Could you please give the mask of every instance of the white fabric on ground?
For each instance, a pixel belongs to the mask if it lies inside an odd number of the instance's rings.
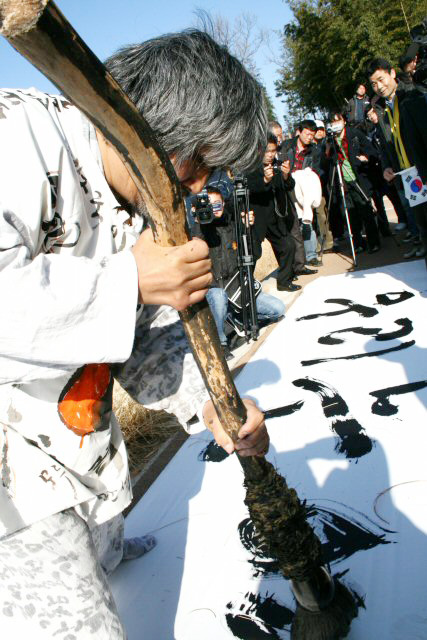
[[[427,383],[425,327],[427,284],[424,260],[337,276],[325,277],[310,283],[236,380],[240,392],[256,398],[263,410],[293,404],[293,413],[267,422],[272,442],[268,457],[299,495],[318,511],[309,519],[323,543],[324,551],[334,574],[342,574],[342,580],[359,595],[364,604],[352,626],[349,640],[380,638],[414,640],[427,637],[426,594],[427,477],[425,468]],[[287,640],[295,604],[286,581],[276,574],[270,559],[256,556],[251,546],[251,531],[244,502],[243,473],[234,455],[220,462],[201,462],[201,453],[212,441],[211,433],[205,432],[188,440],[126,519],[126,535],[152,532],[158,540],[156,548],[141,561],[121,565],[112,577],[113,592],[131,640],[143,637],[182,640],[229,640],[234,637],[274,637]],[[340,424],[354,434],[360,426],[359,435],[346,440],[338,431]],[[351,359],[329,360],[378,351],[380,355]],[[310,380],[323,385],[323,395],[308,388]],[[348,456],[350,445],[358,445],[364,455]],[[345,300],[364,306],[347,312]],[[302,320],[307,316],[332,312],[337,314]],[[239,622],[246,625],[246,635],[238,635]],[[301,364],[324,359],[319,363]]]

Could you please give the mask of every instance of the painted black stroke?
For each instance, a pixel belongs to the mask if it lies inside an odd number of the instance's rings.
[[[384,416],[390,416],[396,414],[399,409],[398,405],[392,404],[389,399],[390,396],[395,395],[400,395],[417,391],[427,387],[427,380],[422,380],[420,381],[394,386],[371,392],[370,395],[378,399],[372,404],[371,410],[373,414]]]
[[[262,575],[275,574],[279,573],[279,567],[278,562],[269,555],[264,539],[257,532],[250,518],[246,518],[239,523],[238,528],[238,532],[241,543],[246,550],[250,552],[250,557],[247,561],[254,567],[254,578]]]
[[[298,401],[294,403],[273,409],[268,410],[264,412],[264,419],[268,419],[287,416],[292,414],[299,410],[303,405],[305,401]]]
[[[381,333],[382,329],[378,328],[353,327],[334,331],[319,338],[318,341],[320,344],[331,345],[343,344],[345,342],[342,338],[332,337],[339,334],[352,333],[369,336],[373,336],[378,341],[386,341],[407,336],[413,331],[413,326],[411,321],[407,318],[403,318],[395,321],[396,324],[403,328],[391,332]]]
[[[320,317],[331,316],[336,316],[351,312],[356,312],[360,316],[366,318],[373,317],[379,313],[377,309],[359,304],[348,299],[335,298],[331,299],[326,299],[324,303],[339,304],[345,306],[346,308],[340,310],[316,314],[312,314],[298,318],[296,321],[316,319]]]
[[[346,356],[327,358],[309,360],[301,361],[301,366],[310,366],[332,361],[345,360],[354,360],[366,357],[370,357],[379,356],[384,354],[398,351],[410,348],[415,344],[415,340],[410,341],[402,343],[400,345],[386,349],[370,352],[365,352],[357,354]]]
[[[387,534],[395,533],[378,525],[361,513],[343,504],[328,501],[328,506],[313,505],[308,510],[308,519],[321,541],[324,561],[330,565],[337,565],[356,553],[374,548],[379,545],[389,544],[394,541],[387,538]],[[227,611],[225,616],[228,627],[235,637],[241,640],[264,640],[280,638],[278,631],[289,632],[295,612],[285,603],[278,600],[274,593],[270,595],[266,592],[265,596],[247,592],[240,603],[230,602],[226,605]],[[281,580],[278,563],[268,557],[263,540],[257,533],[250,518],[246,518],[239,525],[239,533],[242,544],[249,551],[250,557],[249,561],[256,569],[255,577],[273,578],[275,573]],[[358,608],[365,607],[364,598],[350,587]],[[334,579],[341,579],[349,570],[334,572]]]
[[[322,501],[321,505],[315,503],[308,508],[308,520],[318,536],[322,544],[322,555],[326,563],[334,565],[346,560],[356,553],[362,551],[366,551],[379,545],[390,544],[395,541],[390,537],[394,532],[378,525],[362,513],[340,503],[327,501],[327,505],[323,506],[326,501]],[[254,577],[262,576],[267,577],[279,573],[279,567],[277,561],[269,557],[263,539],[257,532],[250,518],[246,518],[240,522],[237,528],[242,546],[250,553],[249,562],[254,568]]]
[[[207,446],[199,453],[198,460],[202,462],[220,462],[229,457],[229,454],[212,439]],[[303,406],[304,402],[302,401],[297,401],[297,402],[270,410],[265,411],[264,414],[265,419],[268,419],[287,416],[297,411]]]
[[[390,292],[382,294],[377,294],[376,297],[378,304],[386,306],[394,305],[412,298],[415,294],[405,290],[400,292]],[[396,298],[390,297],[392,296],[396,296]]]
[[[224,460],[229,457],[229,454],[219,445],[213,440],[198,454],[198,460],[201,462],[220,462]]]
[[[335,564],[347,559],[357,552],[371,549],[379,545],[390,544],[393,540],[387,539],[386,534],[391,532],[378,526],[362,514],[347,507],[341,506],[346,511],[345,515],[332,507],[324,508],[314,504],[311,514],[309,511],[308,517],[322,541],[322,553],[325,563]]]
[[[321,401],[322,409],[326,418],[330,419],[330,426],[333,432],[338,436],[338,440],[335,450],[340,453],[344,454],[347,458],[358,458],[369,453],[372,449],[373,444],[371,440],[367,435],[364,429],[356,419],[349,415],[348,405],[335,388],[322,381],[313,378],[307,377],[299,379],[293,381],[294,386],[316,393]]]
[[[294,612],[283,604],[278,602],[273,596],[266,594],[265,598],[259,594],[247,592],[242,603],[238,607],[231,602],[226,605],[229,612],[225,614],[227,625],[234,636],[242,640],[254,640],[275,639],[279,640],[280,636],[277,634],[276,629],[289,629],[294,616]]]

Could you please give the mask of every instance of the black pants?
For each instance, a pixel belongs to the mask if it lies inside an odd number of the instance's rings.
[[[265,237],[270,243],[279,266],[277,278],[277,284],[283,286],[290,283],[294,275],[294,267],[293,267],[295,252],[295,243],[293,239],[286,230],[277,224],[274,217],[264,229],[262,234],[253,234],[253,246],[254,256],[256,260],[260,259],[262,252],[261,244]]]
[[[382,236],[386,237],[391,235],[391,232],[387,215],[384,204],[383,195],[382,191],[374,189],[372,196],[374,201],[375,205],[377,211],[376,216],[378,228]]]
[[[301,232],[299,220],[296,212],[294,212],[293,223],[291,228],[289,232],[294,241],[295,246],[294,263],[293,265],[295,273],[301,272],[305,267],[306,260],[306,256],[304,247],[304,243]]]
[[[373,209],[370,202],[361,193],[355,183],[348,182],[345,184],[346,192],[346,199],[349,216],[350,224],[352,231],[355,248],[361,247],[365,249],[365,244],[362,235],[363,226],[365,229],[368,248],[370,249],[380,244],[378,229]]]

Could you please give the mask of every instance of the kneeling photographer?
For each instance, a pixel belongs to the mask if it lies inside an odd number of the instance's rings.
[[[192,234],[202,238],[207,242],[212,263],[213,282],[206,296],[216,324],[219,337],[226,359],[230,360],[233,356],[229,348],[225,328],[226,319],[229,319],[240,335],[247,335],[248,329],[244,324],[242,313],[238,313],[240,297],[245,297],[238,293],[240,285],[236,232],[234,221],[236,215],[230,196],[233,190],[233,184],[222,175],[222,179],[207,186],[204,193],[198,195],[192,210],[195,221],[191,229]],[[285,305],[278,299],[262,292],[260,283],[254,281],[253,293],[257,321],[264,324],[276,321],[284,315]],[[254,217],[252,212],[245,212],[248,223],[253,224]],[[252,266],[251,268],[250,280],[252,280]]]

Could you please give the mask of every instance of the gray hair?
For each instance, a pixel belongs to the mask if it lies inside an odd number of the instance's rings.
[[[122,48],[106,60],[106,66],[143,115],[156,134],[169,155],[174,154],[178,164],[200,157],[209,168],[229,166],[245,172],[255,167],[266,144],[267,119],[264,99],[260,84],[226,48],[216,43],[207,33],[193,29],[174,34],[169,34],[138,44]]]

